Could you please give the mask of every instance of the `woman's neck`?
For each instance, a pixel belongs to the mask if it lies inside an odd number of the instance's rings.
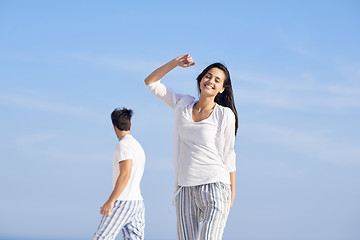
[[[214,99],[216,98],[212,97],[205,97],[200,95],[199,101],[194,105],[196,105],[195,108],[198,112],[205,110],[209,110],[214,108],[216,103],[215,103]]]

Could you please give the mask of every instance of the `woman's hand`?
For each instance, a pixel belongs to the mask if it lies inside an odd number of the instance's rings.
[[[233,206],[233,205],[235,197],[235,178],[236,172],[234,171],[235,172],[230,172],[230,179],[231,185],[230,183],[231,193],[231,197],[230,210]]]
[[[191,54],[187,54],[185,55],[179,56],[174,59],[174,61],[176,64],[176,65],[184,68],[189,67],[195,65],[195,63],[190,55]]]
[[[170,71],[178,66],[185,68],[185,67],[189,67],[195,65],[195,63],[189,53],[185,55],[179,56],[160,67],[151,73],[145,80],[145,84],[148,85],[161,79]]]

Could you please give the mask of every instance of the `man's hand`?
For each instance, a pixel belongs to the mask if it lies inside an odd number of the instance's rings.
[[[114,204],[115,203],[111,201],[107,201],[101,208],[100,213],[101,215],[108,216],[111,214],[111,210],[113,209]]]
[[[116,182],[114,189],[107,202],[101,207],[100,214],[105,215],[103,216],[108,216],[111,214],[111,210],[113,209],[115,202],[125,188],[127,184],[131,174],[132,165],[132,161],[131,159],[127,159],[127,160],[120,161],[119,164],[120,173]]]

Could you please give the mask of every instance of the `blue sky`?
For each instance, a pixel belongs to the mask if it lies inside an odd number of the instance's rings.
[[[196,62],[196,66],[188,69],[175,69],[162,81],[178,92],[197,96],[195,79],[204,67],[216,61],[226,63],[231,73],[239,118],[239,129],[236,141],[237,163],[236,199],[228,221],[223,239],[264,240],[360,240],[360,56],[360,1],[127,1],[0,1],[0,109],[1,113],[0,124],[1,165],[0,172],[0,239],[14,237],[72,239],[90,239],[100,222],[99,208],[107,199],[111,191],[112,156],[116,142],[110,119],[110,112],[116,107],[131,107],[134,111],[132,134],[141,142],[147,155],[147,164],[142,183],[142,190],[146,206],[146,239],[175,239],[175,209],[171,206],[173,179],[171,159],[172,110],[149,93],[142,81],[151,71],[178,55],[190,53]]]

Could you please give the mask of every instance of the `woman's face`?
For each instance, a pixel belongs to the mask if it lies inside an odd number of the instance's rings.
[[[226,77],[223,71],[217,68],[211,68],[204,76],[200,81],[200,85],[201,95],[204,94],[212,96],[216,96],[219,92],[221,93],[225,90],[223,85],[226,78]]]

